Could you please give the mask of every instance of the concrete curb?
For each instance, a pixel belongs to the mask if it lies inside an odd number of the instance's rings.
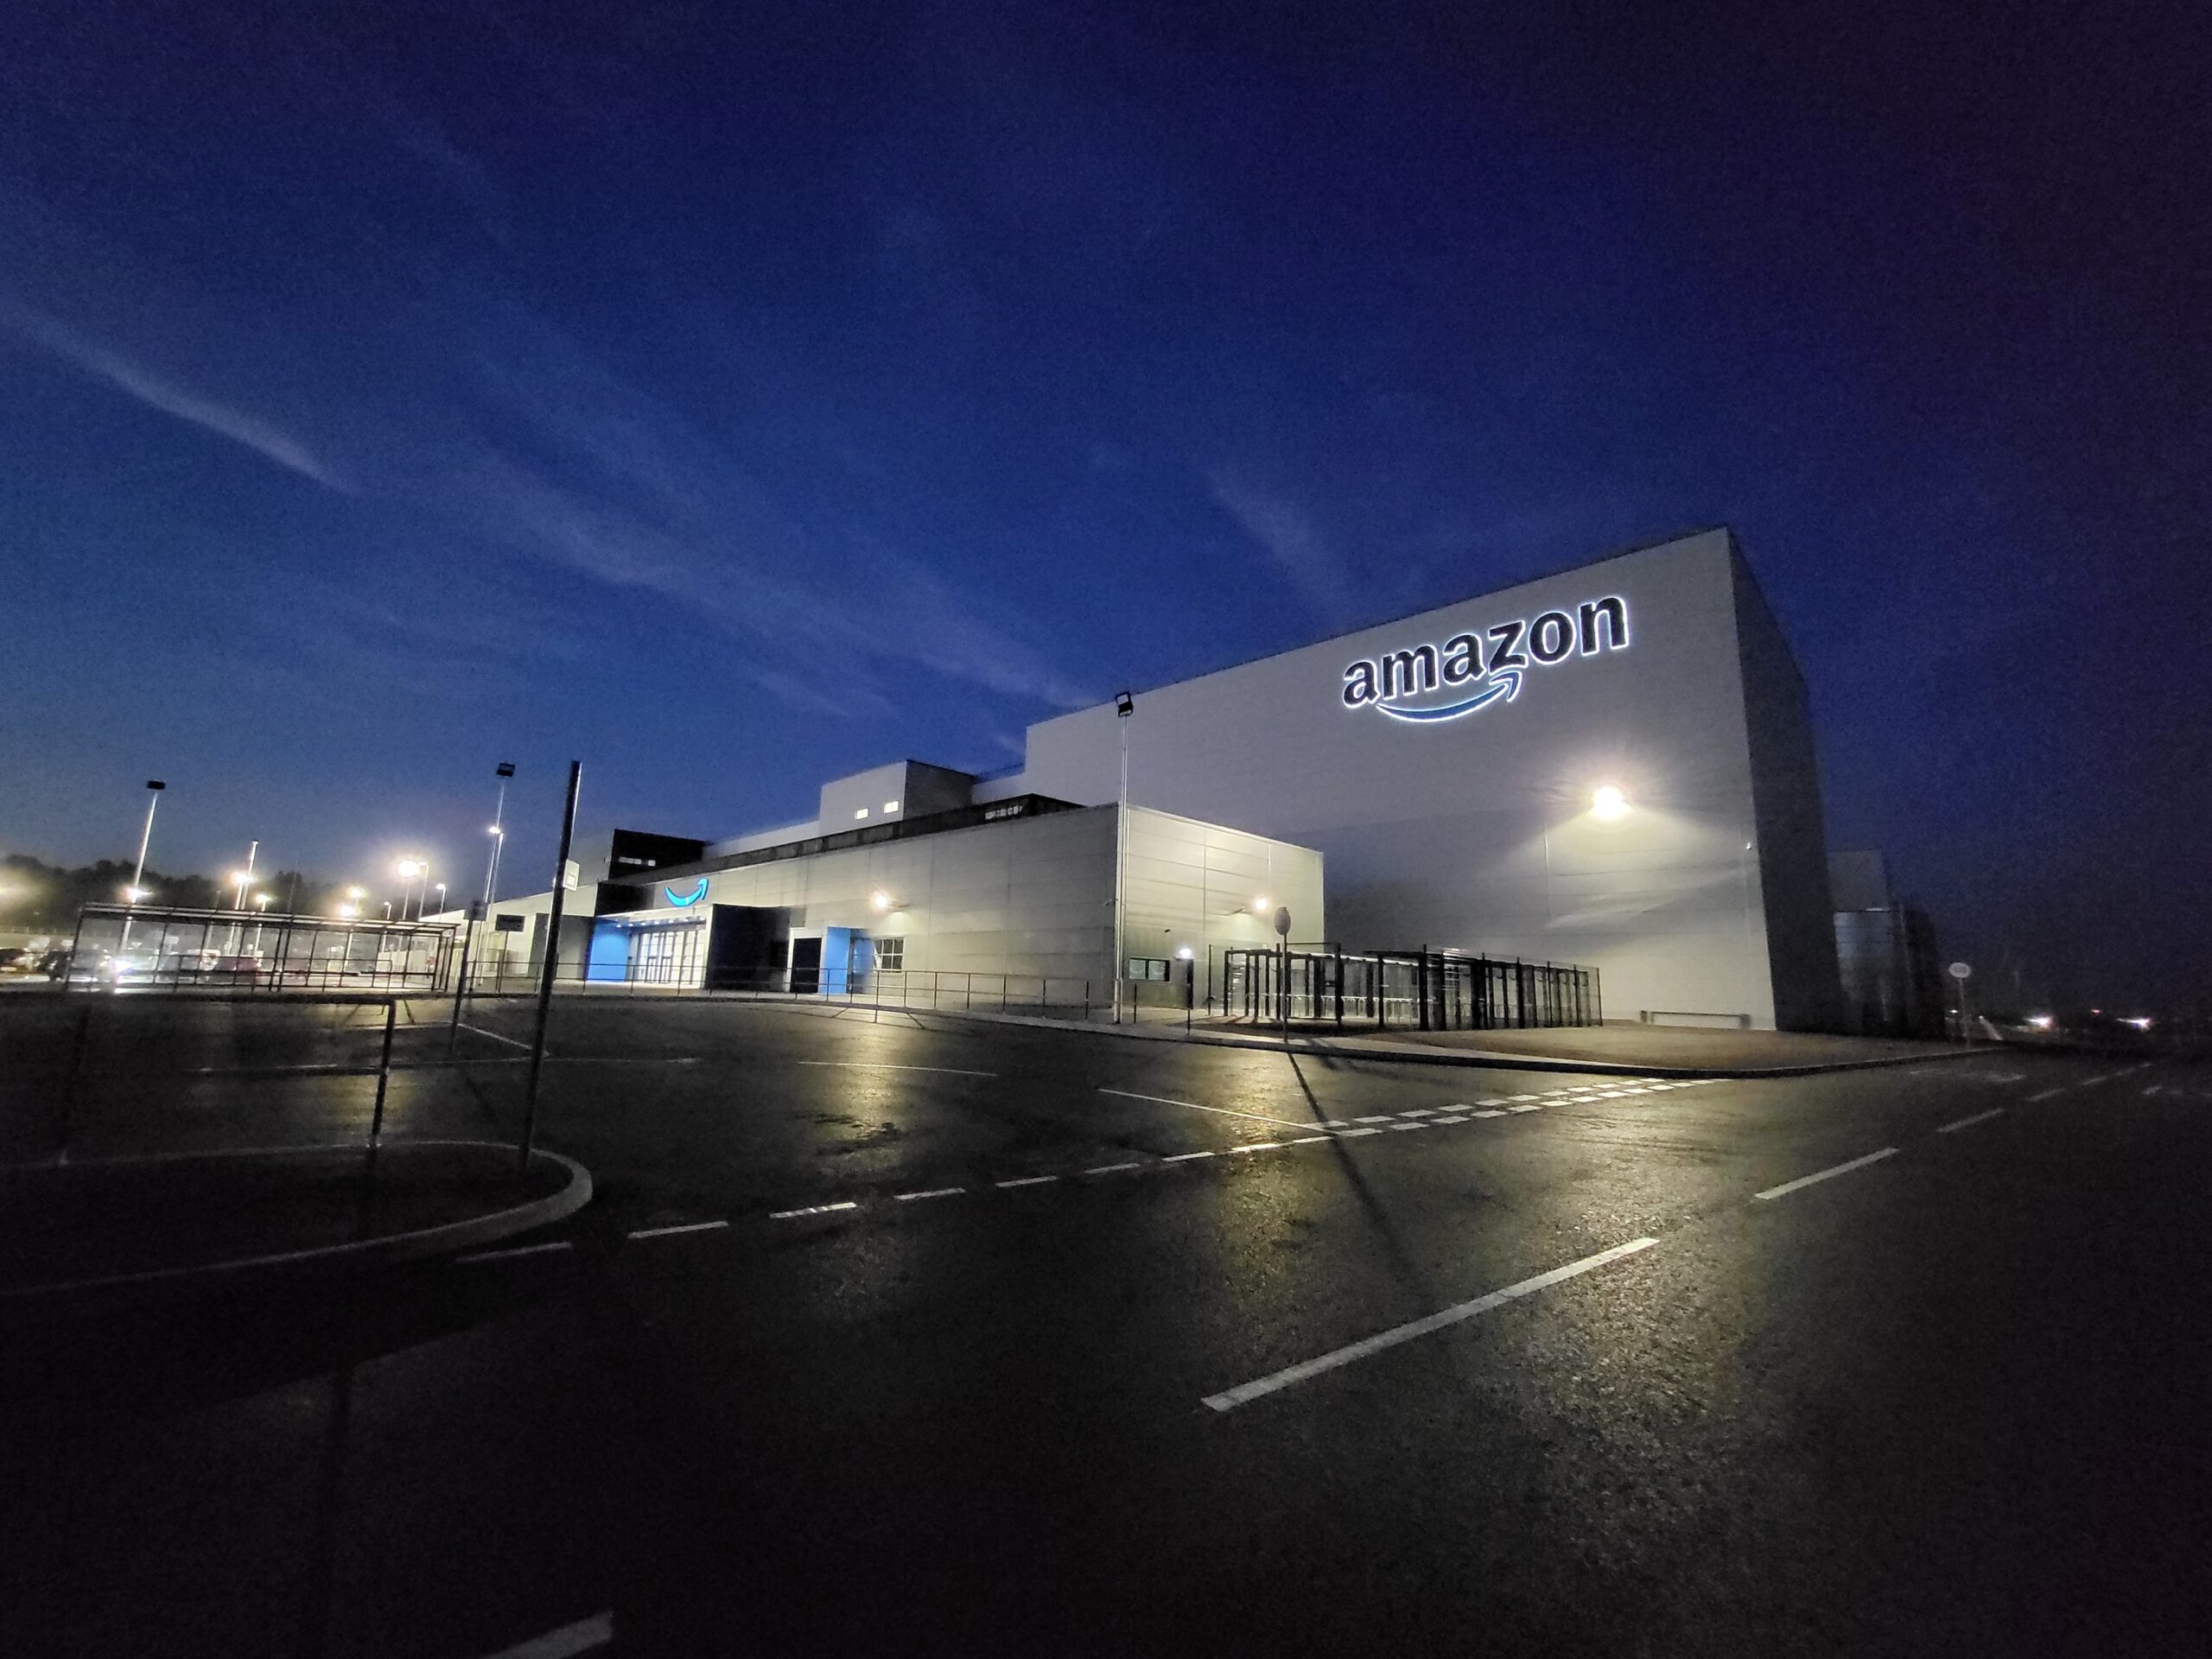
[[[202,1264],[0,1289],[0,1313],[64,1314],[102,1310],[118,1301],[195,1294],[203,1290],[404,1263],[489,1244],[567,1218],[588,1203],[594,1189],[588,1171],[570,1159],[540,1149],[532,1152],[532,1164],[550,1163],[567,1170],[569,1179],[560,1190],[526,1203],[455,1222],[362,1240]],[[358,1159],[363,1148],[284,1147],[99,1160],[109,1165],[133,1166],[276,1157],[311,1157],[319,1153]],[[490,1149],[512,1158],[513,1148],[483,1141],[426,1141],[388,1144],[383,1153],[447,1147]]]
[[[914,1018],[933,1017],[1067,1032],[1103,1038],[1243,1049],[1339,1060],[1631,1077],[1747,1080],[1790,1077],[1979,1058],[2004,1051],[1996,1044],[1936,1052],[1762,1067],[1689,1066],[1517,1054],[1487,1051],[1459,1052],[1365,1044],[1356,1039],[1332,1041],[1264,1037],[1194,1028],[1190,1033],[1171,1026],[1114,1025],[981,1010],[912,1007],[856,1001],[818,1008],[804,1003],[760,999],[753,1006],[787,1008],[819,1017],[826,1014],[874,1010]]]

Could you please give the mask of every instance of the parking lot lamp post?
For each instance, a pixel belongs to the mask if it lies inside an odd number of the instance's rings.
[[[143,896],[143,880],[156,809],[166,783],[160,780],[148,780],[149,803],[133,876],[126,898],[130,906],[133,910]],[[120,951],[127,951],[130,944],[132,916],[126,914],[122,934]]]

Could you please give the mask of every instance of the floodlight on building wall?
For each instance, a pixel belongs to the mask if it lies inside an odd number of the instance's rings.
[[[1193,948],[1186,944],[1179,948],[1177,952],[1178,958],[1185,961],[1189,961],[1194,958]]]
[[[876,910],[883,912],[901,912],[907,908],[906,904],[884,890],[878,890],[871,894],[871,902]]]
[[[1618,785],[1608,784],[1598,786],[1592,792],[1591,810],[1593,816],[1601,820],[1612,821],[1625,816],[1630,808],[1626,792]]]
[[[1250,907],[1253,913],[1263,917],[1270,913],[1273,907],[1273,900],[1267,896],[1259,896],[1255,899]]]

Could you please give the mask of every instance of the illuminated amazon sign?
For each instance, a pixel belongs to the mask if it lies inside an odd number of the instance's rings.
[[[1437,721],[1463,717],[1497,702],[1513,702],[1531,667],[1555,665],[1573,657],[1627,648],[1630,639],[1627,603],[1617,595],[1580,604],[1576,613],[1548,610],[1531,620],[1512,620],[1486,630],[1456,634],[1440,645],[1424,644],[1352,663],[1343,671],[1342,703],[1354,711],[1370,705],[1389,717],[1407,721]]]

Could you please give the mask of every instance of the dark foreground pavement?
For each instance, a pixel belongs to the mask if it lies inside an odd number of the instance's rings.
[[[2212,1298],[2196,1266],[2212,1068],[2036,1056],[1789,1080],[1679,1084],[1306,1060],[1036,1032],[696,1007],[558,1010],[543,1135],[594,1171],[600,1201],[552,1234],[310,1301],[265,1300],[13,1350],[5,1374],[0,1587],[13,1652],[481,1655],[611,1613],[615,1653],[814,1650],[2172,1653],[2199,1649],[2212,1611],[2202,1353],[2212,1351]],[[498,1067],[394,1081],[401,1129],[505,1121],[513,1084]],[[351,1110],[341,1090],[299,1109],[326,1123]],[[1357,1351],[1447,1310],[1465,1317]]]

